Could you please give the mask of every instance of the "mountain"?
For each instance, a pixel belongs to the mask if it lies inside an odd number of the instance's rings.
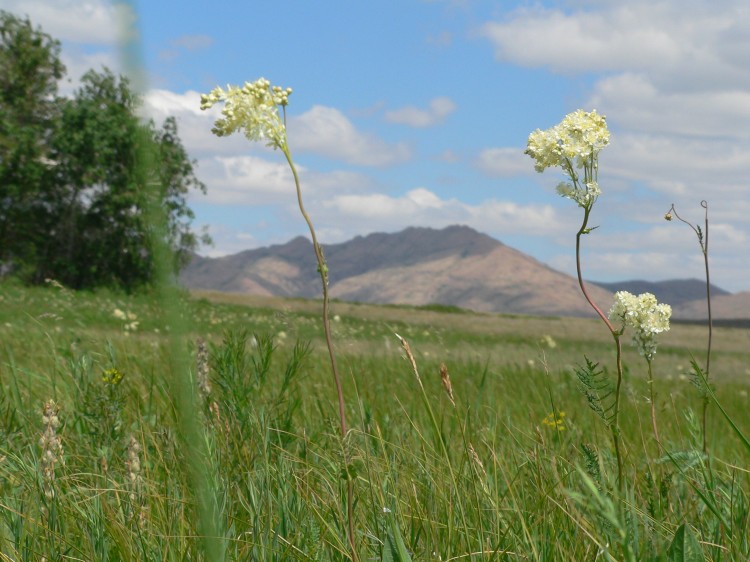
[[[705,303],[706,293],[706,287],[705,282],[697,279],[683,279],[655,282],[636,280],[609,283],[597,282],[593,283],[611,292],[622,291],[627,291],[634,294],[653,293],[659,302],[669,303],[673,307],[680,307],[692,301],[697,301]],[[712,299],[716,297],[730,295],[730,293],[712,284],[711,289]]]
[[[329,267],[331,296],[338,299],[373,303],[436,304],[452,305],[477,311],[545,315],[593,316],[593,312],[582,296],[576,279],[552,269],[532,258],[466,226],[451,226],[441,230],[426,228],[409,228],[394,234],[378,233],[358,237],[343,243],[323,246]],[[188,288],[273,296],[320,297],[320,283],[311,242],[301,236],[285,244],[251,250],[219,258],[196,257],[181,274],[181,281]],[[607,309],[613,294],[603,288],[592,285],[588,288],[595,301]]]
[[[323,245],[329,266],[331,297],[343,300],[384,304],[444,304],[484,312],[569,316],[594,316],[592,310],[581,294],[577,280],[466,226],[451,226],[441,230],[411,227],[397,233],[376,233],[337,244]],[[255,249],[219,258],[195,257],[181,275],[181,281],[187,288],[214,290],[266,296],[318,298],[321,292],[319,276],[311,242],[302,236],[283,244]],[[635,294],[650,292],[673,307],[673,318],[683,320],[699,320],[707,317],[704,282],[695,279],[652,282],[638,280],[610,283],[587,283],[587,289],[605,313],[609,310],[614,290],[626,290]],[[733,295],[712,284],[712,310],[715,319],[750,319],[750,292]]]

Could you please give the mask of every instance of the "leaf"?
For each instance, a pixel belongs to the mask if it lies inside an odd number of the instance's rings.
[[[704,562],[705,560],[701,547],[697,539],[688,525],[683,523],[677,530],[670,546],[667,552],[667,558],[668,562]]]
[[[387,511],[386,516],[388,520],[388,532],[383,553],[382,562],[413,562],[401,535],[395,515]]]

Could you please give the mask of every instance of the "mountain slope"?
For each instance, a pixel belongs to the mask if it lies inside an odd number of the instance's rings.
[[[434,303],[453,305],[478,311],[547,315],[591,316],[593,312],[583,298],[575,279],[552,269],[534,259],[466,226],[453,226],[440,230],[425,228],[410,228],[395,234],[377,233],[324,247],[330,270],[331,295],[338,299],[377,303],[427,304]],[[299,236],[286,244],[251,250],[217,259],[197,257],[183,272],[181,280],[188,288],[216,290],[261,295],[317,297],[321,294],[311,242]],[[591,284],[589,289],[594,299],[607,308],[612,297],[610,292]]]

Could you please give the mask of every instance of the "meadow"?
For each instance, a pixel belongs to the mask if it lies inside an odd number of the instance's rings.
[[[611,338],[597,319],[531,317],[479,314],[441,306],[413,307],[331,303],[331,322],[342,375],[349,432],[341,439],[317,301],[260,298],[216,293],[179,294],[179,318],[165,316],[159,295],[72,291],[60,286],[29,288],[4,281],[0,295],[0,560],[352,560],[347,534],[346,487],[352,485],[356,552],[360,560],[750,560],[750,451],[742,438],[750,433],[750,329],[715,327],[711,380],[718,404],[710,403],[707,433],[708,451],[704,455],[699,417],[705,388],[691,372],[691,360],[704,360],[706,326],[676,324],[661,338],[653,369],[661,446],[652,435],[645,364],[629,343],[624,346],[625,376],[619,426],[624,450],[622,494],[618,493],[611,435],[583,392],[577,371],[586,370],[586,358],[597,364],[602,381],[612,376],[614,353]],[[195,412],[179,412],[172,375],[175,352],[185,361],[184,381],[194,394]],[[197,490],[189,472],[196,454],[202,454],[205,487]],[[200,507],[212,514],[210,537],[201,523]],[[194,421],[197,432],[186,440],[182,418]],[[395,333],[409,342],[413,365]]]

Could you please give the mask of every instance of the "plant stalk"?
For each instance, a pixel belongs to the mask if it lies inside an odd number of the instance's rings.
[[[581,236],[589,232],[587,226],[591,210],[591,205],[584,207],[584,216],[582,224],[576,235],[576,262],[578,282],[584,296],[588,302],[605,324],[612,335],[616,346],[616,360],[617,376],[614,407],[613,412],[613,421],[611,425],[612,436],[617,460],[617,480],[618,490],[621,496],[624,488],[623,473],[623,462],[621,449],[619,423],[620,396],[623,376],[622,359],[622,349],[620,339],[620,334],[614,327],[610,321],[589,295],[583,280],[581,264]]]
[[[706,380],[708,380],[710,369],[710,364],[712,349],[712,338],[713,328],[710,285],[710,273],[708,257],[708,238],[709,232],[708,209],[708,204],[706,200],[702,200],[700,204],[704,211],[704,229],[702,232],[699,225],[697,227],[681,217],[677,212],[673,203],[666,216],[670,221],[672,214],[679,220],[690,227],[697,236],[704,260],[706,284],[706,292],[708,323],[708,336],[705,369],[704,371]],[[709,397],[704,395],[703,400],[702,415],[703,451],[706,455],[708,451],[707,442],[707,411],[709,403]]]
[[[656,420],[655,397],[652,364],[651,360],[647,358],[648,372],[648,382],[650,394],[650,406],[652,426],[654,437],[661,450],[661,444],[658,432],[657,420]]]
[[[358,558],[355,540],[353,516],[353,481],[348,471],[348,456],[346,444],[347,429],[345,403],[343,389],[337,363],[332,337],[329,314],[329,286],[328,269],[322,248],[318,242],[315,230],[311,220],[305,209],[303,202],[299,177],[288,147],[281,147],[293,175],[299,209],[309,229],[317,262],[322,284],[323,306],[322,314],[325,338],[338,399],[340,428],[343,450],[345,470],[347,477],[347,524],[348,538],[353,562],[357,562]]]

